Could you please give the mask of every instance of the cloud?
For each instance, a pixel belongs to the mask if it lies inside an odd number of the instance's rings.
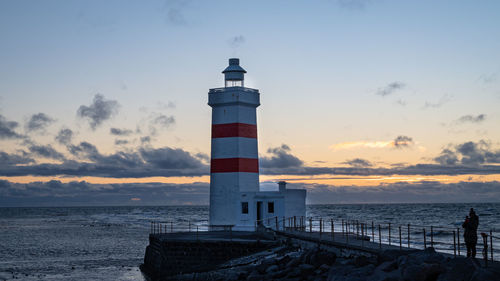
[[[382,88],[379,88],[376,93],[378,95],[383,96],[383,97],[394,93],[395,91],[403,89],[405,86],[405,84],[401,82],[396,82],[398,81],[394,82],[393,82]]]
[[[173,125],[175,124],[175,117],[173,116],[169,116],[162,114],[154,114],[155,117],[152,118],[149,125],[149,131],[151,135],[156,135],[158,131],[158,129],[167,129]]]
[[[471,115],[467,115],[461,116],[457,121],[456,119],[456,123],[479,123],[485,120],[486,119],[486,115],[484,114],[480,114],[476,116]]]
[[[414,143],[412,138],[407,136],[403,136],[401,135],[397,137],[396,138],[391,145],[396,148],[405,148],[413,145]]]
[[[64,128],[60,130],[55,138],[56,141],[61,144],[66,145],[72,142],[73,132],[72,130],[67,128]]]
[[[410,146],[414,144],[414,143],[411,137],[403,136],[397,136],[394,140],[390,141],[364,141],[346,142],[335,144],[330,146],[330,149],[335,150],[351,149],[358,148],[405,148]]]
[[[36,113],[38,114],[33,114],[27,122],[25,126],[25,127],[28,132],[39,131],[44,132],[47,126],[48,126],[56,120],[54,119],[53,119],[44,113]]]
[[[11,154],[1,151],[0,152],[0,167],[3,166],[15,166],[19,164],[26,164],[35,163],[34,159],[31,158],[25,155]]]
[[[143,205],[207,205],[209,198],[209,183],[178,184],[156,183],[134,183],[112,184],[92,184],[85,181],[74,181],[66,183],[56,180],[45,182],[16,183],[5,180],[0,180],[0,207],[15,206],[78,206],[85,205],[89,206],[102,205],[106,206],[113,205],[130,205],[131,201],[139,201]]]
[[[151,137],[149,136],[145,136],[140,138],[141,144],[143,144],[150,143],[151,141]]]
[[[16,183],[5,180],[0,180],[0,207],[27,206],[63,206],[100,205],[104,206],[115,205],[129,205],[134,198],[140,199],[141,204],[148,205],[208,205],[209,199],[209,183],[177,184],[157,183],[92,184],[85,181],[75,181],[66,183],[56,180],[45,182]],[[500,197],[500,182],[496,181],[486,182],[473,182],[443,183],[435,181],[422,181],[415,183],[402,182],[367,186],[335,186],[319,184],[287,183],[292,188],[306,188],[308,204],[385,203],[472,203],[497,202]]]
[[[483,140],[476,142],[471,141],[456,145],[452,145],[448,148],[443,149],[440,155],[433,159],[438,163],[445,165],[455,165],[460,163],[464,165],[470,165],[475,166],[485,164],[500,164],[500,150],[496,150],[492,149],[489,143]]]
[[[38,156],[45,158],[53,159],[58,160],[65,160],[65,156],[61,153],[57,151],[50,145],[35,145],[33,144],[28,147],[29,151],[35,155]]]
[[[447,95],[443,95],[437,102],[433,102],[425,101],[423,108],[425,109],[432,108],[438,108],[442,106],[452,100],[452,97],[453,96],[445,94]]]
[[[488,182],[471,182],[443,183],[435,181],[423,181],[415,183],[400,182],[370,186],[335,186],[316,184],[290,184],[291,187],[305,187],[308,192],[307,197],[309,202],[313,204],[335,204],[358,203],[440,203],[444,202],[448,203],[493,202],[497,202],[500,197],[500,182],[496,181]]]
[[[245,37],[241,35],[237,35],[239,36],[235,36],[231,37],[228,41],[228,45],[229,44],[231,48],[235,49],[240,47],[240,46],[246,42]]]
[[[140,154],[146,163],[150,164],[155,167],[163,169],[187,169],[200,168],[204,166],[197,158],[192,156],[190,153],[185,151],[181,149],[175,149],[167,147],[156,149],[148,149],[142,148],[138,150]]]
[[[133,133],[133,131],[128,129],[111,128],[110,131],[110,132],[112,135],[121,136],[127,136]]]
[[[96,94],[93,99],[92,104],[89,106],[82,105],[79,108],[76,115],[82,118],[88,119],[90,127],[94,130],[105,121],[111,118],[117,113],[119,106],[118,102],[114,100],[106,100],[102,94]]]
[[[279,147],[274,148],[270,148],[266,151],[273,156],[269,157],[260,157],[260,166],[264,168],[280,168],[299,167],[303,165],[303,161],[288,152],[292,150],[285,144],[283,144]]]
[[[115,141],[115,145],[124,145],[129,143],[129,142],[128,140],[116,139]]]
[[[338,0],[337,2],[340,7],[345,9],[356,10],[363,10],[369,2],[372,2],[369,0]]]
[[[484,74],[480,75],[479,80],[480,81],[483,83],[487,84],[492,83],[496,81],[497,81],[498,77],[498,73],[492,73],[488,74]]]
[[[433,160],[442,165],[454,165],[459,162],[459,160],[457,156],[454,152],[449,149],[443,149],[438,157],[434,158],[435,159]]]
[[[166,11],[166,22],[173,25],[182,26],[187,24],[187,21],[185,15],[185,11],[190,1],[184,0],[171,0],[165,2],[164,10]]]
[[[20,139],[24,137],[16,132],[15,129],[19,126],[18,122],[12,121],[7,120],[3,115],[0,115],[0,139]]]
[[[175,118],[172,116],[167,116],[165,115],[161,114],[153,120],[153,123],[161,126],[162,127],[167,128],[171,125],[175,123]]]
[[[355,167],[369,167],[373,166],[370,161],[363,159],[359,158],[355,158],[355,159],[348,160],[342,163],[343,164],[344,164]]]

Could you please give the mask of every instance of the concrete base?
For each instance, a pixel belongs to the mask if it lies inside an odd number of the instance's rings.
[[[212,269],[216,266],[232,259],[248,255],[268,249],[276,246],[280,243],[272,240],[267,237],[255,232],[225,231],[213,231],[211,232],[190,232],[182,233],[150,234],[149,239],[149,244],[146,249],[144,264],[141,265],[141,269],[151,280],[164,280],[171,276],[183,273],[194,272],[202,272]]]

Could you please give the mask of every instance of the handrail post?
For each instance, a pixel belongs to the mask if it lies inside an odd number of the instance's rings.
[[[363,248],[364,246],[364,224],[362,223],[360,224],[361,228],[361,244]]]
[[[428,248],[427,247],[426,240],[426,231],[424,227],[423,229],[424,243],[424,249]]]
[[[342,237],[344,237],[344,219],[342,219],[341,222],[342,233]]]
[[[198,225],[196,225],[196,238],[198,241],[198,236],[199,232],[198,234],[199,228],[198,230]]]
[[[457,228],[457,246],[458,246],[457,248],[458,252],[458,256],[462,255],[460,253],[460,228]]]
[[[391,244],[391,223],[388,223],[388,240],[390,246]]]
[[[408,248],[410,248],[410,224],[408,224],[408,234],[407,232],[408,240]]]
[[[454,257],[456,257],[456,235],[455,237],[456,233],[454,229],[453,232],[453,241],[454,253]]]
[[[431,234],[431,247],[433,247],[433,226],[431,226],[431,231],[430,236]]]
[[[491,259],[492,263],[494,261],[494,257],[493,252],[494,254],[493,247],[493,238],[492,231],[490,228],[490,245]]]
[[[297,230],[296,220],[296,216],[293,217],[294,230]]]
[[[375,240],[374,235],[374,224],[373,219],[371,223],[372,233],[372,242],[376,241]]]
[[[312,234],[312,218],[313,217],[309,218],[309,223],[310,231]]]
[[[279,225],[278,218],[276,215],[275,219],[276,231],[280,230],[279,229]]]
[[[321,238],[322,232],[322,218],[320,218],[319,225],[319,234]]]
[[[401,230],[401,226],[397,227],[399,228],[399,240],[400,252],[402,249],[402,237]]]
[[[379,237],[379,247],[381,250],[382,246],[381,231],[381,227],[379,223],[378,227]]]
[[[331,226],[332,240],[334,241],[335,240],[334,235],[334,221],[335,220],[331,219]]]
[[[483,256],[485,264],[485,267],[488,267],[488,234],[482,232],[481,235],[483,239]]]

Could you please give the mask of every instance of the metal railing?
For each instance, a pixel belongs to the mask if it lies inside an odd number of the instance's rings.
[[[256,222],[256,226],[262,225],[273,230],[286,231],[296,231],[313,233],[317,235],[321,238],[328,239],[335,241],[336,237],[342,238],[348,244],[350,239],[360,240],[361,246],[368,246],[363,242],[367,240],[377,244],[380,250],[385,245],[397,247],[401,250],[406,249],[424,249],[432,246],[436,251],[454,255],[455,256],[463,256],[467,254],[465,242],[463,236],[463,231],[460,227],[456,228],[429,225],[407,224],[396,224],[389,222],[377,222],[373,221],[367,222],[351,219],[325,219],[321,217],[271,217]],[[477,256],[482,255],[485,260],[493,261],[499,257],[500,253],[500,233],[491,229],[490,230],[478,229],[478,242],[476,248]]]
[[[254,227],[256,231],[261,227],[273,230],[284,231],[294,231],[318,235],[320,239],[330,239],[334,241],[338,238],[347,243],[352,239],[360,241],[362,247],[368,247],[367,241],[377,244],[380,250],[386,245],[408,249],[424,249],[432,246],[436,251],[463,257],[467,254],[465,242],[463,238],[463,231],[460,227],[454,228],[430,225],[406,224],[396,224],[389,222],[380,222],[372,221],[368,222],[352,219],[325,219],[321,217],[306,217],[302,216],[284,217],[275,216],[256,221]],[[233,232],[233,225],[211,226],[208,220],[187,220],[185,221],[151,221],[150,234],[157,234],[179,232],[228,231]],[[496,230],[478,229],[477,255],[482,255],[484,259],[493,261],[500,256],[500,232]]]

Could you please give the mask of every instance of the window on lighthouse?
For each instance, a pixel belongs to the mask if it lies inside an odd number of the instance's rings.
[[[242,214],[248,214],[248,202],[242,202],[241,204],[242,212],[241,210]]]
[[[243,87],[243,80],[226,80],[225,83],[225,87]]]
[[[268,202],[268,213],[274,213],[274,202]]]

